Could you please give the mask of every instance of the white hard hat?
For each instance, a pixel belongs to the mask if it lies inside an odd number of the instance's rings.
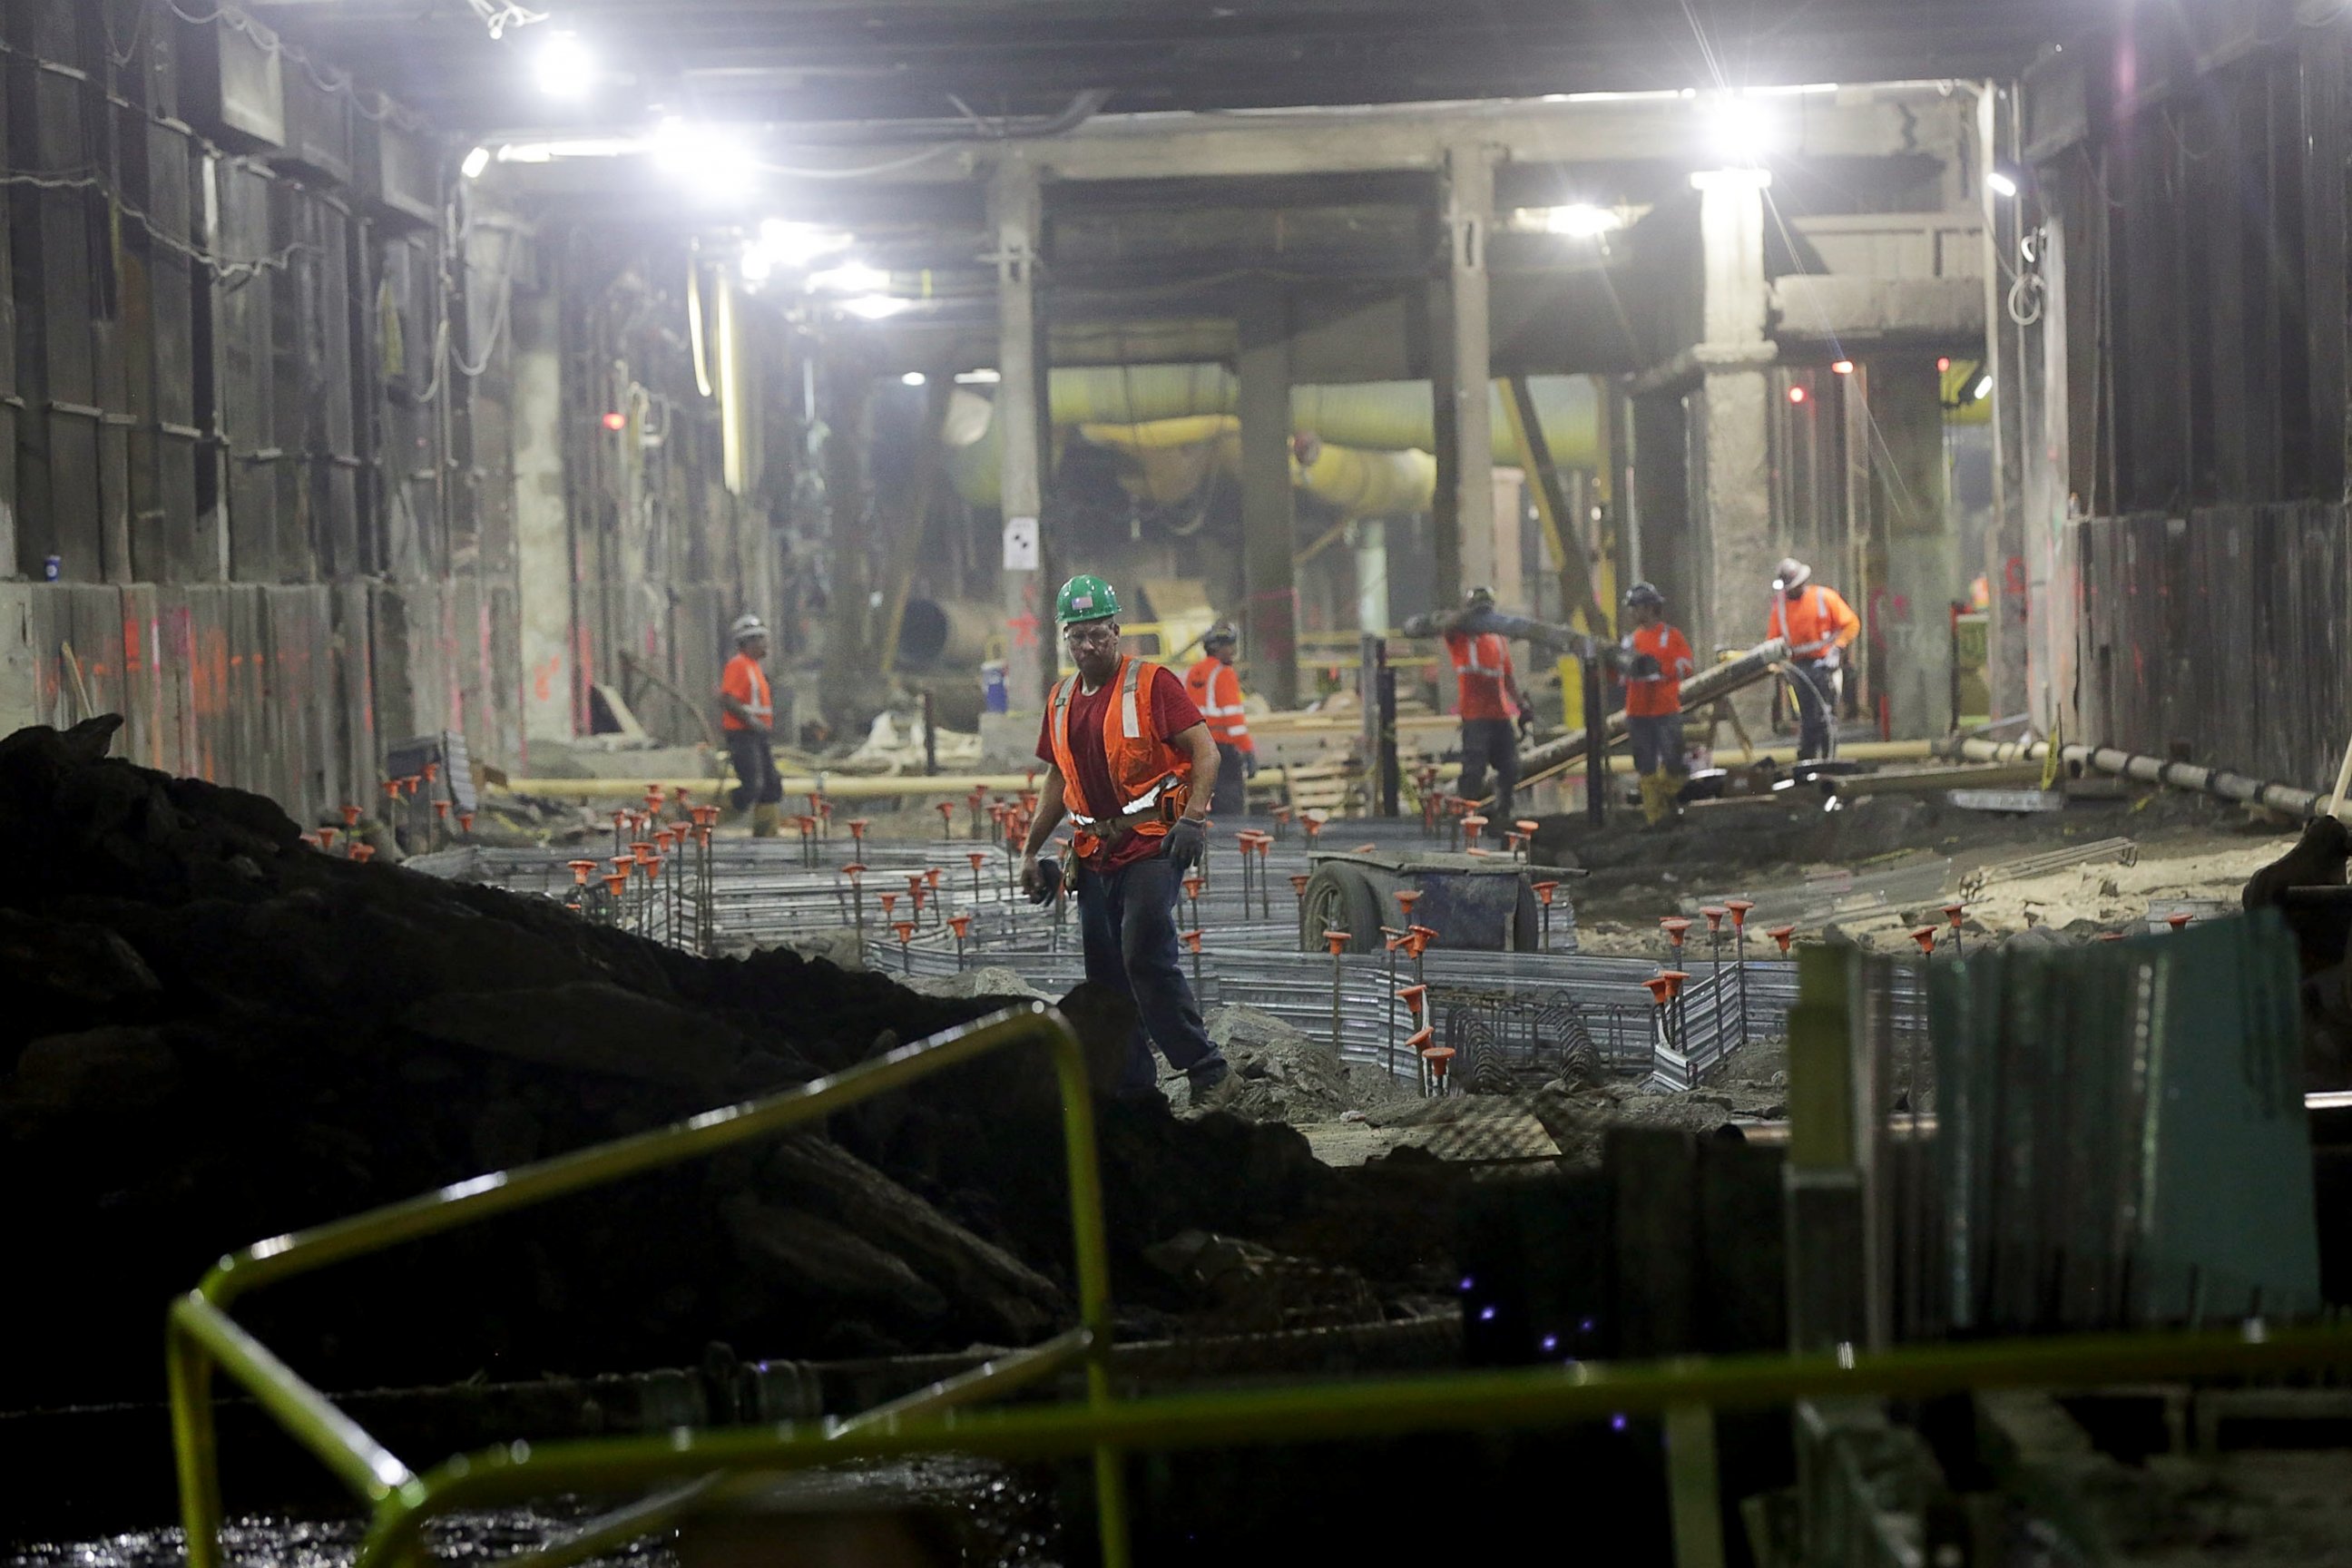
[[[754,614],[745,614],[734,622],[731,630],[733,640],[739,644],[753,637],[767,635],[767,629],[760,617]]]

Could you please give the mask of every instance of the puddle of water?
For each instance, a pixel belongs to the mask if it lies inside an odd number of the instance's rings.
[[[804,1473],[784,1483],[795,1501],[854,1503],[865,1496],[955,1510],[963,1521],[964,1561],[975,1568],[1059,1568],[1059,1535],[1049,1498],[1034,1479],[979,1461],[944,1458]],[[441,1563],[482,1567],[560,1537],[603,1510],[582,1500],[563,1499],[539,1507],[459,1514],[430,1521],[425,1531],[434,1555]],[[230,1521],[222,1532],[229,1568],[352,1568],[367,1526],[360,1518],[306,1520],[248,1514]],[[0,1568],[182,1568],[185,1561],[184,1532],[173,1528],[128,1531],[80,1541],[33,1541],[0,1547]],[[675,1532],[663,1532],[591,1562],[588,1568],[678,1568]]]

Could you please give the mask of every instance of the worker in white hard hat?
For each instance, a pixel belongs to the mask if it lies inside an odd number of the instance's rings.
[[[772,751],[773,702],[770,685],[762,665],[769,649],[768,631],[758,616],[746,613],[730,628],[737,652],[724,668],[719,691],[722,729],[739,784],[729,797],[737,814],[751,809],[753,835],[763,838],[780,834],[782,785]]]
[[[1858,616],[1835,590],[1814,582],[1812,568],[1790,556],[1776,565],[1766,629],[1767,639],[1786,639],[1798,675],[1792,689],[1801,715],[1800,761],[1828,760],[1834,755],[1836,712],[1842,692],[1843,652],[1856,640],[1862,627]]]

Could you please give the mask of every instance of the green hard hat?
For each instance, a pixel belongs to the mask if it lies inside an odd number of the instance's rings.
[[[1079,574],[1067,581],[1058,592],[1056,608],[1057,622],[1063,626],[1109,619],[1122,613],[1115,590],[1106,580],[1092,574]]]

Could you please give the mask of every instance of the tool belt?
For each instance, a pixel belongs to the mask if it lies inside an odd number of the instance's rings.
[[[1069,817],[1076,826],[1097,838],[1098,852],[1113,848],[1144,825],[1156,822],[1172,824],[1181,813],[1177,793],[1181,781],[1171,772],[1115,817],[1093,818],[1072,811]],[[1074,837],[1068,858],[1073,869],[1078,858]]]

